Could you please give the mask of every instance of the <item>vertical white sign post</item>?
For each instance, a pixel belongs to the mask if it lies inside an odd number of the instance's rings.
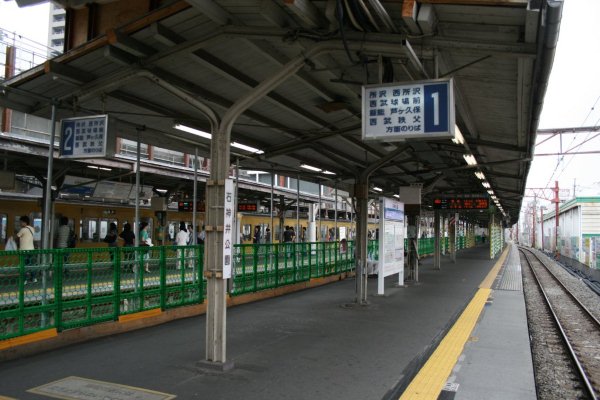
[[[224,218],[223,231],[223,279],[230,279],[232,274],[232,267],[233,259],[232,255],[234,222],[233,222],[235,210],[234,207],[234,187],[232,179],[225,179],[225,186]]]
[[[398,284],[403,286],[404,278],[404,224],[405,220],[404,209],[404,203],[389,198],[381,197],[380,202],[379,251],[378,270],[378,295],[384,295],[384,277],[398,273]]]

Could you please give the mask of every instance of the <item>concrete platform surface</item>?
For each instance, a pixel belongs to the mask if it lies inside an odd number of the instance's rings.
[[[509,256],[501,273],[502,277],[493,291],[491,300],[484,309],[479,321],[454,370],[449,382],[455,391],[454,400],[478,400],[484,398],[490,400],[533,400],[537,398],[536,393],[524,297],[522,287],[520,262],[516,246],[512,245]]]
[[[386,296],[376,296],[376,279],[369,279],[370,306],[364,307],[347,307],[354,301],[355,280],[348,280],[280,297],[228,309],[227,321],[228,359],[234,361],[236,367],[228,372],[211,371],[197,365],[204,357],[205,317],[199,316],[125,334],[104,338],[17,360],[5,362],[0,365],[0,395],[21,399],[41,399],[53,390],[60,395],[88,392],[89,398],[103,398],[97,393],[112,393],[110,398],[165,399],[172,395],[180,399],[231,399],[241,397],[245,399],[373,399],[392,398],[402,379],[430,349],[467,304],[496,261],[490,259],[487,246],[459,251],[455,265],[446,257],[442,258],[441,270],[432,270],[432,259],[423,260],[420,272],[420,283],[401,288],[392,287],[395,279],[387,281]],[[27,391],[71,376],[78,377],[36,390],[44,396]],[[103,389],[102,384],[86,383],[88,379],[122,385]],[[145,395],[128,393],[129,387],[146,389]]]

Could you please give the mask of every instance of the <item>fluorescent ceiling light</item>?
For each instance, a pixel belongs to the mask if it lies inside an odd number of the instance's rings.
[[[486,181],[483,181],[482,184],[483,187],[487,189],[491,188],[490,184]]]
[[[232,142],[230,146],[235,147],[252,153],[259,154],[264,154],[264,151],[261,150],[253,147],[236,142]]]
[[[108,171],[112,171],[112,169],[111,168],[95,166],[93,165],[88,165],[87,167],[91,169],[101,170]]]
[[[485,180],[485,178],[484,174],[480,171],[476,172],[475,171],[475,175],[478,179],[482,180]]]
[[[300,167],[305,169],[317,172],[320,172],[323,171],[319,168],[309,165],[305,164],[301,164]]]
[[[203,138],[211,140],[212,136],[211,134],[185,125],[180,124],[176,124],[173,128],[189,133],[199,136]],[[246,145],[236,142],[231,142],[231,146],[253,153],[260,154],[265,153],[262,150]]]
[[[493,196],[494,194],[493,190],[489,189],[491,190],[487,190],[487,193]]]
[[[325,170],[324,169],[323,174],[330,175],[336,175],[336,173],[331,171]]]
[[[212,135],[209,133],[193,128],[187,126],[185,125],[177,124],[173,127],[176,129],[189,133],[208,139],[212,139]]]
[[[399,199],[401,197],[397,194],[394,194],[393,197],[395,197]]]
[[[376,191],[381,192],[384,190],[378,187],[373,187],[372,189]]]
[[[468,165],[476,165],[477,163],[476,159],[475,159],[474,155],[470,154],[464,154],[463,156]]]
[[[165,193],[169,190],[165,189],[155,188],[155,190],[162,193]]]
[[[463,136],[458,126],[456,124],[455,127],[455,137],[451,140],[456,144],[464,144],[465,141]]]

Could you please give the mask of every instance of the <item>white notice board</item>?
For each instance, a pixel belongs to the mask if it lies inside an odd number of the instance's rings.
[[[405,228],[404,203],[389,198],[381,197],[380,202],[379,253],[378,270],[378,294],[384,294],[384,277],[398,273],[399,277],[398,285],[402,285],[404,280],[404,246]]]

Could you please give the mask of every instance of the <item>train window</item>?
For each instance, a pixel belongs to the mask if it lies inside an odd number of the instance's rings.
[[[101,219],[100,221],[99,236],[99,240],[103,240],[106,236],[108,233],[108,231],[110,223],[115,223],[118,227],[118,221],[115,219]]]
[[[36,242],[40,242],[41,240],[42,224],[42,214],[38,212],[34,213],[30,213],[30,219],[32,222],[31,226],[32,225],[34,229],[34,241]]]
[[[7,214],[0,214],[0,237],[2,241],[2,243],[5,243],[7,236]]]
[[[244,224],[242,227],[242,238],[240,238],[244,241],[247,241],[252,239],[252,233],[253,233],[251,224]]]
[[[170,241],[174,241],[177,233],[179,230],[179,222],[175,221],[169,221],[168,224],[168,240]]]
[[[81,240],[95,241],[99,241],[99,228],[98,219],[92,218],[85,218],[81,224],[82,228],[81,236]]]

